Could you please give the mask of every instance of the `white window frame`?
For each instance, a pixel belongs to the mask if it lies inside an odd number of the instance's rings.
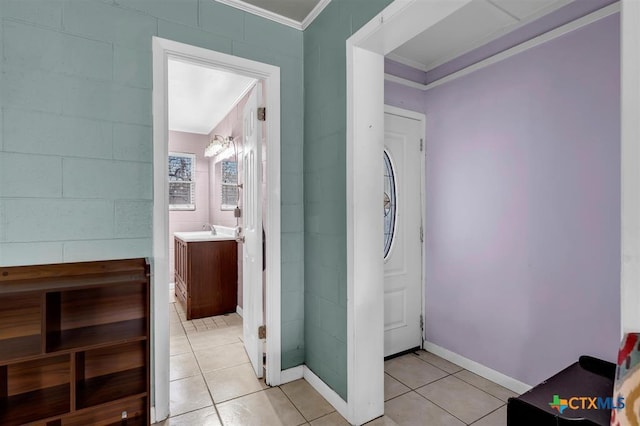
[[[179,183],[183,184],[188,183],[190,186],[190,202],[183,204],[173,204],[169,203],[169,211],[196,211],[196,196],[195,189],[196,181],[195,177],[196,173],[196,155],[192,153],[169,152],[169,157],[187,158],[191,160],[191,180],[171,180],[170,175],[167,176],[168,182],[169,200],[171,200],[170,192],[172,183]]]

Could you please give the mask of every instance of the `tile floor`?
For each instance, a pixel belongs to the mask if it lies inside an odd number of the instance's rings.
[[[242,318],[236,314],[187,321],[180,304],[171,303],[169,308],[171,321],[170,352],[170,418],[157,424],[163,426],[309,425],[316,426],[340,426],[349,424],[305,380],[299,380],[276,387],[267,387],[263,380],[256,379],[242,344]],[[420,350],[414,354],[408,354],[385,362],[385,415],[367,424],[371,426],[411,425],[444,426],[472,425],[477,426],[506,426],[506,399],[514,394],[510,391],[430,353]]]

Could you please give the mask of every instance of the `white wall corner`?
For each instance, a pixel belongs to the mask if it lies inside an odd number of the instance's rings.
[[[280,378],[280,384],[284,384],[303,378],[304,374],[304,368],[302,364],[298,366],[294,367],[281,371]]]
[[[622,216],[621,221],[621,332],[640,332],[640,261],[640,194],[638,190],[640,183],[640,170],[638,166],[640,161],[640,104],[640,4],[637,0],[622,0],[621,9],[621,165],[622,172],[621,193]]]

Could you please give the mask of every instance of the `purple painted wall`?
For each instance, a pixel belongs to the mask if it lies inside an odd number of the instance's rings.
[[[418,83],[425,84],[426,82],[426,72],[422,71],[401,63],[385,58],[384,67],[384,72],[395,76],[404,78]]]
[[[386,103],[427,113],[426,340],[529,384],[536,384],[586,353],[611,360],[616,356],[620,333],[620,92],[619,15],[615,15],[424,93],[423,108],[416,104],[417,90],[404,88],[394,83],[386,83]]]

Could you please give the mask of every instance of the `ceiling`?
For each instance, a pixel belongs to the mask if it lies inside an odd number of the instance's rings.
[[[200,134],[209,134],[222,120],[255,83],[256,79],[171,59],[168,62],[168,116],[169,130]]]
[[[291,19],[300,22],[302,22],[316,6],[321,0],[243,0],[245,2]]]
[[[459,56],[491,41],[519,27],[570,3],[573,0],[474,0],[437,24],[431,27],[389,54],[389,58],[424,71],[428,71]]]

